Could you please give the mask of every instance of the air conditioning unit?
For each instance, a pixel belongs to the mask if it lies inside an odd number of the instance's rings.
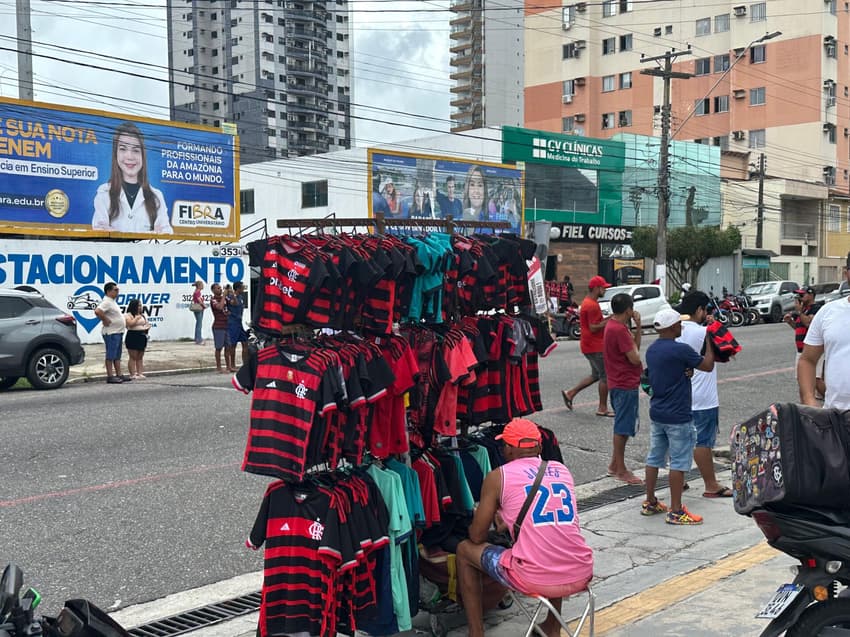
[[[835,81],[831,79],[826,79],[828,80],[824,80],[823,85],[824,88],[828,89],[835,85]]]
[[[844,130],[844,136],[846,137],[850,137],[850,128],[845,127]]]
[[[736,130],[738,131],[733,131],[733,139],[737,141],[743,141],[745,138],[745,132],[741,130]]]
[[[826,102],[826,107],[828,108],[835,107],[836,103],[836,97],[834,96],[828,96]]]
[[[562,100],[563,104],[571,104],[573,100],[573,95],[571,94],[566,94],[562,96]]]
[[[829,123],[823,123],[822,128],[823,132],[827,133],[834,129],[836,125]]]
[[[586,78],[584,77],[579,77],[574,80],[576,86],[581,87],[585,86],[586,82]]]
[[[742,17],[747,15],[747,7],[744,5],[739,5],[741,6],[737,6],[733,9],[736,16],[737,17]]]
[[[581,2],[575,5],[576,11],[582,13],[586,12],[587,8],[587,3],[585,2]]]
[[[826,55],[829,57],[836,57],[836,45],[834,44],[828,44],[825,48]]]
[[[579,40],[575,42],[576,49],[578,50],[582,50],[586,48],[586,41],[584,40]]]
[[[662,27],[659,26],[654,28],[653,33],[654,36],[658,37],[662,35]]]
[[[583,122],[587,119],[584,113],[578,113],[574,116],[576,122]]]
[[[746,90],[744,89],[734,89],[733,92],[733,97],[736,99],[742,99],[746,97]]]
[[[562,27],[563,30],[565,31],[569,31],[571,28],[571,23],[569,22],[563,22]]]

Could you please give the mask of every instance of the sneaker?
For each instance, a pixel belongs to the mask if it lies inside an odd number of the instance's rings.
[[[661,513],[665,513],[668,512],[668,507],[664,503],[657,499],[653,504],[646,499],[642,504],[641,510],[641,514],[645,516],[649,516]]]
[[[117,376],[109,376],[106,381],[106,383],[111,384],[120,384],[124,382],[122,378]]]
[[[124,382],[131,382],[133,379],[133,377],[129,375],[126,374],[121,376],[121,380]]]
[[[671,511],[667,512],[665,520],[666,523],[674,525],[702,525],[703,519],[700,515],[692,514],[683,506],[681,511]]]

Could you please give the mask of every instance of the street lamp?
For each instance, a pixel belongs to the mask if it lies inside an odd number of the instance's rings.
[[[753,46],[782,35],[782,31],[775,31],[766,34],[751,42],[737,55],[735,59],[730,65],[721,75],[708,91],[702,99],[708,98],[722,81]],[[697,109],[695,107],[691,112],[681,123],[671,135],[671,140],[675,136],[696,113]]]

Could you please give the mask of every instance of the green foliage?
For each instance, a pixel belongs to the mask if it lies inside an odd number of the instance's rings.
[[[710,258],[731,255],[741,246],[741,236],[738,229],[731,226],[722,230],[716,226],[684,226],[668,230],[667,241],[667,271],[674,287],[679,288],[684,281],[695,285],[699,271]],[[656,227],[635,227],[632,239],[632,246],[636,253],[649,258],[655,258],[656,252],[657,233]]]

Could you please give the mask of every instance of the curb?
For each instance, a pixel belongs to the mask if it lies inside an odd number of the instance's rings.
[[[216,367],[199,367],[197,368],[182,368],[167,370],[146,371],[145,375],[147,378],[163,376],[214,372]],[[82,376],[75,378],[69,378],[65,384],[83,384],[99,382],[105,382],[107,377],[106,374],[98,374],[100,375]]]

